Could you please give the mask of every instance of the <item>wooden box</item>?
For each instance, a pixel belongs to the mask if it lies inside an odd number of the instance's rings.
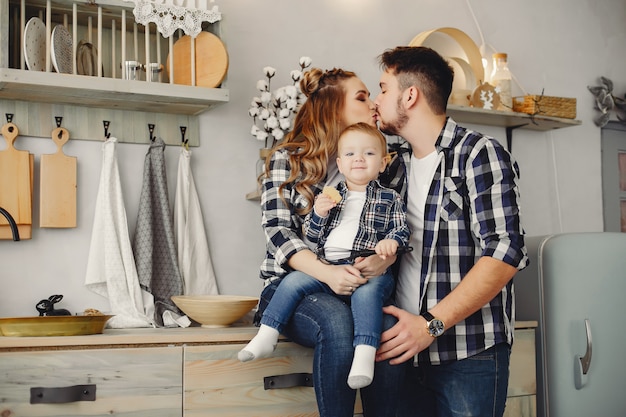
[[[517,97],[513,99],[513,111],[529,114],[572,119],[576,118],[576,98],[553,97],[541,95],[527,95],[522,97]]]

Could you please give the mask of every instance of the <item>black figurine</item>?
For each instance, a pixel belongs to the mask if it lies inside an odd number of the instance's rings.
[[[72,315],[67,309],[54,309],[54,305],[63,299],[63,295],[52,295],[47,299],[41,300],[36,306],[37,311],[39,312],[39,316],[59,316]]]

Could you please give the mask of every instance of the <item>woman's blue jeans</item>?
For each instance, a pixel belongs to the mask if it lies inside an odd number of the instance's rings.
[[[415,368],[411,360],[405,364],[406,376],[399,399],[398,417],[502,417],[506,401],[509,373],[510,346],[503,342],[481,353],[466,359],[440,365],[421,365]]]
[[[380,337],[382,326],[382,306],[389,302],[394,289],[394,279],[390,270],[383,275],[371,279],[365,284],[360,286],[349,296],[336,296],[350,302],[354,326],[354,346],[364,344],[378,348],[380,343]],[[302,299],[308,295],[319,293],[335,294],[327,285],[312,277],[300,271],[294,271],[283,278],[263,314],[260,323],[276,329],[281,333]]]
[[[356,392],[346,384],[354,353],[353,342],[354,329],[351,309],[345,301],[334,295],[321,292],[304,297],[297,306],[293,315],[284,327],[283,333],[293,341],[303,346],[314,348],[313,371],[313,379],[318,408],[321,417],[353,417]],[[397,396],[403,381],[405,367],[400,365],[392,366],[386,361],[376,363],[373,383],[360,391],[365,417],[391,417],[396,416]],[[258,315],[263,312],[278,286],[277,281],[266,286],[261,294]],[[396,320],[393,316],[383,315],[383,330],[392,327]]]

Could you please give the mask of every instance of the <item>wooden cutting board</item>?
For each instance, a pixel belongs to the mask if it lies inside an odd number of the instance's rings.
[[[220,38],[210,32],[202,31],[195,39],[195,66],[196,86],[212,88],[218,87],[222,82],[226,75],[228,67],[228,56],[226,48]],[[173,46],[173,54],[174,84],[192,85],[191,66],[192,39],[189,35],[185,35],[175,42]],[[168,55],[166,66],[169,75],[171,79],[170,62],[170,56]]]
[[[63,146],[69,139],[69,133],[65,128],[59,127],[52,131],[51,137],[58,147],[57,153],[42,155],[40,162],[40,228],[72,228],[76,226],[77,158],[65,155],[62,150]]]
[[[13,144],[19,133],[17,126],[11,122],[2,126],[2,134],[7,144],[7,148],[0,152],[0,206],[9,212],[17,223],[21,239],[31,239],[32,221],[32,170],[33,158],[29,152],[16,149]],[[8,222],[4,217],[0,215],[0,239],[11,239],[12,236]]]

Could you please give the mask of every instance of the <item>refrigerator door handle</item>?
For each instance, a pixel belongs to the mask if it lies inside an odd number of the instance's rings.
[[[589,370],[591,364],[592,352],[592,340],[590,324],[589,319],[585,319],[586,341],[586,352],[583,358],[582,356],[576,355],[575,362],[575,387],[579,390],[583,388],[587,383],[587,378]]]

